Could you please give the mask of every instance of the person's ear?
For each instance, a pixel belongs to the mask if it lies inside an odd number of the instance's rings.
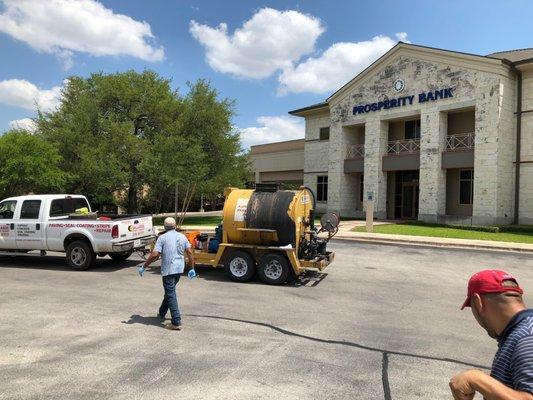
[[[471,307],[475,309],[478,313],[482,313],[484,311],[485,307],[483,300],[479,294],[475,293],[474,293],[471,299]]]

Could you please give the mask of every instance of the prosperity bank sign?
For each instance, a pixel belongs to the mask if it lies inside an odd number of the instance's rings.
[[[353,115],[363,114],[378,111],[401,107],[414,104],[415,100],[419,103],[424,103],[442,99],[453,98],[453,88],[446,88],[442,89],[420,93],[417,95],[410,95],[361,105],[353,106]]]

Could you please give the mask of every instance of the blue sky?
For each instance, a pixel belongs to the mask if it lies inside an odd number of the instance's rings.
[[[12,120],[22,120],[19,126],[26,126],[24,118],[35,117],[34,104],[50,109],[55,106],[64,80],[70,75],[88,76],[92,72],[152,69],[172,80],[174,87],[186,92],[186,82],[202,78],[210,80],[223,96],[235,99],[237,103],[234,125],[241,129],[244,145],[301,137],[303,133],[303,121],[286,115],[288,111],[321,101],[401,39],[418,44],[478,54],[533,46],[533,1],[304,1],[211,1],[131,0],[127,1],[61,0],[0,0],[0,118],[0,131],[7,130]]]

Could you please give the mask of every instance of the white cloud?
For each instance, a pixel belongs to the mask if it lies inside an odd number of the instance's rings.
[[[201,24],[193,20],[190,24],[190,34],[205,47],[207,61],[210,66],[217,71],[234,75],[238,77],[260,79],[268,77],[279,70],[291,67],[292,63],[298,60],[303,56],[314,51],[315,43],[318,37],[323,33],[324,29],[319,19],[293,10],[281,11],[269,8],[263,8],[256,13],[238,29],[232,34],[228,34],[227,24],[222,23],[216,28]]]
[[[295,66],[290,66],[284,69],[278,80],[280,84],[278,90],[279,94],[308,92],[317,93],[324,93],[333,91],[341,87],[395,45],[398,40],[407,41],[407,34],[403,32],[396,34],[397,40],[381,35],[375,37],[368,41],[335,43],[326,50],[318,57],[311,57]]]
[[[30,110],[34,110],[38,108],[42,111],[46,112],[54,110],[59,104],[61,96],[61,86],[55,86],[50,89],[40,89],[35,85],[27,80],[15,79],[10,79],[8,80],[0,81],[0,103]]]
[[[24,119],[14,120],[10,121],[9,124],[10,129],[26,130],[32,133],[36,130],[37,126],[34,120],[29,118],[22,118]]]
[[[244,148],[254,145],[289,140],[300,139],[304,138],[305,132],[304,123],[302,119],[288,116],[262,116],[257,119],[257,123],[262,126],[247,127],[240,130],[241,141]]]
[[[153,45],[153,36],[149,23],[137,21],[128,16],[116,13],[94,0],[0,0],[4,7],[3,12],[0,16],[0,30],[16,39],[24,42],[39,52],[56,54],[63,62],[65,67],[71,67],[73,52],[84,52],[95,56],[118,55],[128,55],[148,61],[161,61],[164,57],[164,49]]]

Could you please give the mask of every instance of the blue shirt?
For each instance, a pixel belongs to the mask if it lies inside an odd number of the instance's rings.
[[[165,276],[173,274],[181,274],[184,272],[185,262],[184,256],[187,248],[188,250],[191,246],[185,235],[184,235],[174,230],[170,230],[160,236],[157,240],[154,250],[161,254],[161,275]]]
[[[533,394],[533,309],[526,309],[516,314],[511,320],[498,339],[498,344],[499,348],[495,356],[492,367],[491,376],[511,388],[520,391]]]

